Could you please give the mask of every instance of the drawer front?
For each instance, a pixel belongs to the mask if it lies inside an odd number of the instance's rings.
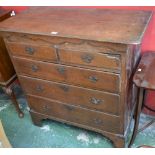
[[[61,49],[59,53],[60,57],[60,61],[65,63],[76,64],[88,66],[92,67],[96,67],[101,68],[115,70],[120,70],[120,61],[121,63],[120,56],[118,55],[111,54],[107,54],[88,52],[90,53],[86,52],[74,51],[65,50]]]
[[[43,98],[40,97],[30,96],[31,95],[27,96],[28,101],[31,110],[39,113],[51,116],[57,118],[65,120],[71,122],[80,124],[99,129],[110,132],[116,133],[120,133],[120,118],[117,116],[109,115],[91,110],[86,109],[71,105],[64,104],[59,102],[57,102]]]
[[[11,55],[19,56],[23,56],[28,58],[32,58],[46,61],[57,61],[57,57],[55,49],[49,46],[42,46],[33,44],[17,43],[12,42],[8,43],[7,41],[7,45],[9,49],[9,51],[13,54]]]
[[[23,75],[27,75],[40,78],[43,79],[55,81],[59,82],[63,82],[76,85],[82,86],[95,89],[102,90],[106,90],[111,92],[115,92],[115,93],[119,92],[119,75],[117,74],[109,73],[105,72],[95,71],[87,69],[77,68],[79,67],[73,67],[62,65],[55,64],[51,63],[47,63],[38,61],[31,60],[14,57],[14,62],[16,70],[19,74]]]
[[[24,76],[20,76],[19,78],[22,85],[22,86],[27,94],[31,94],[48,98],[55,100],[57,100],[68,104],[82,106],[80,107],[88,108],[93,110],[93,109],[101,111],[108,113],[112,113],[113,114],[118,115],[119,100],[119,96],[114,94],[98,91],[87,89],[69,85],[46,81],[33,78],[26,77]]]

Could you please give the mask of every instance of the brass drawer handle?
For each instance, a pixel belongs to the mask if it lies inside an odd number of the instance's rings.
[[[86,63],[91,63],[94,58],[92,55],[88,54],[85,54],[81,56],[81,59]]]
[[[44,88],[43,90],[42,86],[38,85],[36,87],[36,91],[39,92],[43,92]]]
[[[100,125],[102,125],[103,121],[102,123],[102,120],[98,119],[94,119],[95,124]]]
[[[99,104],[103,103],[103,100],[95,98],[96,97],[92,97],[90,100],[91,103],[96,105],[100,105]]]
[[[47,105],[43,105],[43,111],[47,112],[49,109],[49,108]]]
[[[64,92],[68,92],[69,90],[69,86],[63,85],[60,86],[60,87]]]
[[[60,74],[64,74],[66,69],[64,68],[66,67],[61,66],[57,68],[57,70]]]
[[[69,111],[75,110],[74,109],[74,107],[68,105],[64,105],[65,108]]]
[[[35,51],[35,49],[31,47],[25,47],[25,50],[27,54],[33,55]]]
[[[91,82],[95,82],[94,83],[98,81],[98,78],[94,76],[89,76],[88,80],[89,79]]]
[[[33,72],[37,72],[39,69],[39,67],[35,65],[32,65],[31,68]]]

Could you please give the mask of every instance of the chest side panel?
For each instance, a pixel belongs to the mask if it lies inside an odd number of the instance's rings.
[[[125,106],[124,121],[124,126],[127,133],[129,128],[132,120],[136,104],[137,96],[137,88],[133,82],[133,76],[135,72],[137,66],[140,59],[140,57],[141,45],[129,45],[128,48],[126,56],[126,84],[125,89],[126,93],[124,97]]]

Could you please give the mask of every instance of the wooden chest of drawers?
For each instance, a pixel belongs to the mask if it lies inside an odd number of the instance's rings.
[[[4,36],[5,42],[16,70],[18,77],[27,97],[30,108],[30,112],[33,122],[37,125],[41,125],[41,120],[48,118],[98,132],[112,140],[116,147],[125,147],[131,121],[135,107],[136,94],[137,90],[132,83],[132,74],[140,56],[141,39],[151,17],[151,12],[137,11],[120,11],[89,9],[58,8],[44,7],[38,8],[34,7],[29,10],[14,17],[3,23],[0,27],[1,34]]]

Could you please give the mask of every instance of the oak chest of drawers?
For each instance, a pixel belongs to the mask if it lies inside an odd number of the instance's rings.
[[[58,8],[44,7],[34,7],[4,22],[0,27],[1,34],[4,36],[5,42],[22,86],[25,92],[30,108],[30,113],[34,124],[41,125],[41,120],[48,118],[98,132],[112,140],[116,147],[125,147],[132,117],[134,113],[136,96],[137,91],[135,87],[132,83],[132,75],[135,67],[139,59],[141,47],[141,40],[145,30],[151,17],[151,12],[137,11],[128,11],[93,9]]]

